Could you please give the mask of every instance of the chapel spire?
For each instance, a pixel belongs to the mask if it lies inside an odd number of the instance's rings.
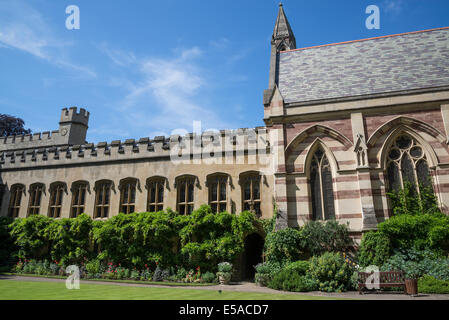
[[[287,50],[296,49],[296,42],[295,37],[287,18],[284,11],[282,3],[279,3],[279,10],[274,30],[272,37],[272,45],[276,45],[277,51],[282,51]]]
[[[269,89],[274,88],[277,83],[278,64],[278,60],[279,52],[282,51],[296,49],[296,40],[290,25],[284,11],[282,3],[279,3],[279,10],[274,29],[271,41],[271,53],[270,64],[269,85]]]

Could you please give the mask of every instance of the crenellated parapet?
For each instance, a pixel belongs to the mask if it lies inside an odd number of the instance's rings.
[[[101,142],[97,144],[90,143],[73,145],[37,145],[36,147],[19,150],[0,150],[0,162],[2,170],[57,165],[76,165],[82,163],[92,163],[116,161],[127,161],[151,159],[162,161],[170,161],[174,162],[195,159],[213,158],[222,157],[222,158],[248,155],[266,154],[269,150],[270,145],[266,128],[262,127],[254,129],[242,129],[226,131],[205,132],[201,134],[173,135],[169,137],[160,136],[152,138],[130,139],[123,141]]]
[[[76,107],[62,109],[60,121],[58,130],[44,132],[24,135],[9,136],[5,137],[0,137],[0,152],[6,151],[17,150],[15,151],[41,148],[48,148],[54,146],[72,145],[85,143],[88,126],[89,114],[86,110],[81,108],[79,111]]]

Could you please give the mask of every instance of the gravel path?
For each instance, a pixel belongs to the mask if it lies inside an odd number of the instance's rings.
[[[348,299],[369,300],[449,300],[449,295],[440,295],[420,294],[417,296],[409,296],[404,294],[400,294],[385,292],[377,294],[375,293],[369,293],[360,295],[356,292],[334,293],[313,292],[301,293],[287,292],[274,290],[269,288],[256,286],[254,283],[244,282],[228,285],[202,286],[171,286],[163,285],[143,284],[125,283],[117,282],[97,281],[81,280],[81,284],[113,285],[118,286],[145,287],[173,288],[182,289],[209,290],[215,291],[216,290],[230,291],[251,292],[278,294],[287,294],[313,296],[327,297]],[[30,281],[41,282],[65,282],[64,279],[45,278],[37,277],[0,275],[0,280]]]

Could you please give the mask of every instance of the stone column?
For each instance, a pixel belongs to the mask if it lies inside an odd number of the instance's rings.
[[[375,214],[375,210],[373,198],[369,164],[368,159],[368,151],[366,143],[364,122],[363,119],[363,114],[359,112],[360,113],[352,113],[351,118],[354,146],[354,151],[357,161],[357,171],[361,205],[362,211],[362,231],[372,230],[377,228],[377,219]]]

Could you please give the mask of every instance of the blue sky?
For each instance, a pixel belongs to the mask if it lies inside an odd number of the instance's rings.
[[[192,120],[202,121],[202,129],[226,129],[251,127],[263,125],[262,91],[267,88],[269,66],[270,40],[278,9],[278,0],[192,0],[188,1],[174,0],[155,1],[151,0],[69,0],[0,0],[0,113],[6,113],[21,117],[34,132],[53,130],[57,129],[61,108],[75,106],[86,108],[91,114],[87,141],[94,142],[171,134],[176,128],[192,132]],[[449,26],[449,0],[316,0],[312,1],[284,0],[284,8],[296,37],[298,48],[439,27]],[[365,8],[372,4],[379,6],[381,13],[381,30],[367,30],[365,26]],[[65,23],[67,16],[65,10],[68,5],[77,5],[80,10],[80,30],[66,30]]]

